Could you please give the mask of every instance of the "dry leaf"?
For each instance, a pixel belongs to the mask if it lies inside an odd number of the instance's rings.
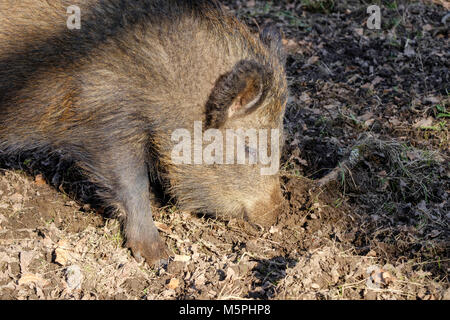
[[[8,221],[8,220],[4,215],[0,214],[0,225],[3,223],[7,223]],[[1,205],[0,208],[2,208]]]
[[[450,288],[448,288],[445,292],[443,296],[443,300],[450,300]]]
[[[186,255],[175,255],[174,260],[176,262],[187,262],[191,260],[191,257]]]
[[[395,278],[387,271],[383,271],[381,274],[382,283],[386,284],[387,285],[395,280]]]
[[[366,121],[373,118],[374,116],[375,115],[371,112],[366,112],[366,113],[358,117],[358,120],[365,122]]]
[[[429,117],[425,119],[422,119],[413,125],[414,128],[428,127],[432,125],[433,121],[433,118],[431,117]]]
[[[67,265],[68,261],[69,263],[70,256],[68,251],[67,250],[67,249],[69,246],[68,242],[65,240],[63,239],[58,242],[58,246],[55,250],[55,262],[63,266]]]
[[[366,256],[371,257],[376,257],[377,255],[376,251],[372,250],[370,250],[366,255]]]
[[[315,64],[319,59],[319,57],[317,56],[313,56],[311,57],[307,60],[307,64],[310,65]]]
[[[17,193],[13,194],[13,195],[9,197],[9,200],[13,202],[22,202],[24,199],[23,195],[19,193]]]
[[[389,120],[389,123],[394,124],[392,125],[397,126],[401,125],[401,120],[400,122],[397,118],[393,118]]]
[[[384,78],[378,76],[370,83],[374,86],[378,84],[384,80]]]
[[[177,278],[172,278],[169,283],[168,286],[169,289],[175,290],[179,286],[180,280],[176,279]]]
[[[173,232],[171,230],[170,227],[163,223],[157,222],[155,221],[154,223],[158,230],[159,230],[165,233],[170,234]]]
[[[434,230],[430,232],[430,237],[433,238],[438,237],[442,232],[438,230]]]
[[[369,274],[369,278],[367,279],[366,284],[369,288],[379,288],[383,285],[386,286],[394,281],[395,279],[390,273],[377,266],[372,266],[367,269],[367,274]]]
[[[426,24],[421,28],[425,31],[429,31],[433,30],[433,26],[429,24]]]
[[[35,182],[38,186],[42,186],[46,185],[46,182],[42,174],[38,174],[35,178]]]
[[[369,89],[373,90],[374,88],[372,84],[368,82],[366,83],[360,87],[364,89]]]
[[[231,280],[235,278],[236,276],[236,272],[230,267],[228,267],[226,275],[226,279],[229,280]]]
[[[440,98],[435,96],[429,96],[424,99],[424,102],[427,102],[432,104],[436,104],[440,103]]]
[[[48,280],[44,279],[37,275],[28,273],[26,274],[25,274],[19,279],[18,284],[21,285],[26,285],[31,283],[35,283],[37,285],[41,286],[45,286],[49,284]]]
[[[271,227],[269,231],[271,234],[278,233],[280,231],[278,227],[272,226]]]
[[[411,45],[407,44],[404,49],[404,55],[406,55],[408,57],[412,57],[416,55],[416,53],[414,49]]]
[[[357,35],[362,36],[363,36],[364,33],[364,29],[362,28],[355,28],[354,30]]]
[[[409,160],[412,161],[419,159],[420,159],[420,155],[417,152],[413,151],[407,151],[406,154]]]
[[[195,282],[195,286],[198,288],[202,286],[206,283],[206,278],[204,274],[199,275],[197,278],[196,278],[194,282]]]
[[[256,1],[254,0],[250,0],[246,2],[246,6],[249,8],[254,7],[256,5]]]
[[[286,52],[293,54],[297,52],[300,48],[300,46],[297,41],[293,40],[294,39],[289,39],[287,40],[283,39],[283,44],[286,50]]]
[[[303,92],[299,99],[300,99],[301,102],[307,103],[311,101],[311,98],[307,92]]]
[[[20,252],[20,264],[21,272],[24,273],[27,271],[28,267],[33,259],[37,254],[35,251],[24,251]]]

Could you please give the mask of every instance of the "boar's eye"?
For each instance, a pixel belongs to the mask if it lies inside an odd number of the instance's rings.
[[[245,147],[245,152],[246,160],[247,158],[249,164],[256,164],[258,159],[257,156],[258,156],[257,151],[256,149],[247,145]]]

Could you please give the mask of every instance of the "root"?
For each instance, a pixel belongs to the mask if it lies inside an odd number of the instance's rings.
[[[397,184],[401,184],[400,189],[417,195],[417,197],[428,199],[432,196],[430,186],[436,181],[439,167],[449,162],[441,158],[438,154],[413,148],[394,140],[388,141],[381,140],[371,135],[366,135],[353,147],[350,150],[348,158],[343,161],[328,174],[315,182],[320,188],[335,182],[339,182],[342,186],[351,182],[355,185],[352,172],[360,165],[364,163],[370,168],[375,167],[382,166],[386,172],[386,177],[390,183]]]

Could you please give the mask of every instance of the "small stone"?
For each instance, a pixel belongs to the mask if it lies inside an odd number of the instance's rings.
[[[77,265],[72,265],[67,268],[65,273],[66,275],[66,281],[67,285],[70,290],[76,290],[81,288],[82,283],[83,279],[83,275],[79,266]]]

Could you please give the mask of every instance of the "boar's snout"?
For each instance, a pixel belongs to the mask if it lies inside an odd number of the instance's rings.
[[[281,189],[278,185],[277,187],[273,189],[263,197],[250,206],[246,206],[245,211],[245,215],[249,222],[254,223],[259,225],[268,226],[275,224],[278,216],[281,211],[281,209],[284,199],[281,193]]]

